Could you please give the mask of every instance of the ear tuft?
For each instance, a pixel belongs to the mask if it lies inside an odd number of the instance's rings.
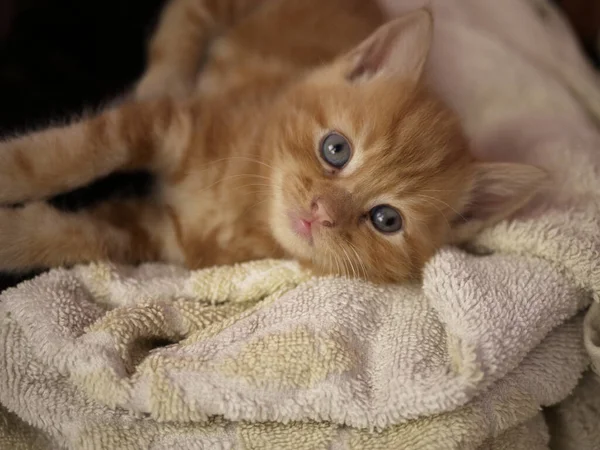
[[[508,218],[532,200],[535,195],[545,186],[548,180],[548,174],[544,171],[531,165],[512,163],[479,163],[476,167],[475,178],[470,192],[467,199],[467,203],[461,214],[462,216],[457,219],[453,228],[453,242],[463,242],[471,238],[483,228]]]
[[[430,50],[433,31],[433,18],[432,13],[427,7],[412,12],[395,19],[383,25],[361,44],[344,57],[347,67],[346,78],[352,81],[369,79],[376,75],[381,74],[407,79],[415,82],[420,79]]]

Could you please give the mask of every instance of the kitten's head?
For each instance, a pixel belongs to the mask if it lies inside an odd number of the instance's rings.
[[[429,11],[420,10],[384,25],[358,47],[328,66],[318,69],[290,90],[273,126],[271,146],[274,150],[273,197],[270,208],[270,225],[277,240],[291,255],[311,264],[317,272],[344,274],[381,282],[394,282],[418,277],[424,264],[442,244],[467,240],[484,226],[507,217],[529,200],[545,175],[538,169],[518,164],[479,163],[471,155],[457,119],[453,113],[424,88],[420,80],[431,42],[432,20]]]

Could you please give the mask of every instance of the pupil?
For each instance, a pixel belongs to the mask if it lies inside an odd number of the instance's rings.
[[[320,153],[321,151],[321,157],[330,165],[338,169],[342,168],[348,161],[351,155],[351,150],[348,143],[344,137],[336,133],[330,133],[321,144]]]

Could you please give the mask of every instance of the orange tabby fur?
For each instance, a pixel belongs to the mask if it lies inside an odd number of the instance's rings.
[[[377,282],[394,282],[418,277],[424,264],[442,244],[467,240],[484,226],[504,218],[527,202],[543,178],[541,171],[525,165],[478,163],[470,154],[456,116],[422,83],[422,73],[431,40],[431,14],[423,9],[386,24],[375,2],[367,0],[173,0],[166,8],[150,46],[148,70],[136,88],[136,99],[80,123],[37,132],[0,144],[0,203],[29,201],[22,209],[0,208],[0,269],[15,270],[107,259],[123,262],[162,260],[195,268],[269,257],[293,257],[309,265],[317,272],[359,276]],[[75,188],[115,170],[150,169],[160,180],[152,196],[144,200],[108,202],[79,213],[61,213],[41,201],[49,196]],[[319,155],[320,140],[331,130],[344,134],[352,148],[352,157],[344,168],[334,171]],[[377,231],[369,220],[370,209],[384,203],[402,212],[403,230],[389,235]],[[301,218],[313,218],[310,238],[294,231]],[[203,51],[207,52],[205,65],[200,69]]]

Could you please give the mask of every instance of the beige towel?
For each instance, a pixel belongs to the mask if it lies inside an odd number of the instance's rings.
[[[581,336],[580,290],[545,262],[516,257],[518,273],[536,286],[535,295],[523,295],[522,279],[510,277],[516,268],[501,257],[470,257],[451,250],[442,253],[429,268],[426,295],[416,286],[379,287],[338,279],[310,279],[293,263],[266,261],[193,273],[153,264],[134,269],[100,265],[53,271],[4,294],[0,301],[0,362],[5,369],[0,373],[0,402],[59,443],[74,448],[167,448],[193,448],[199,442],[227,442],[246,448],[299,448],[298,440],[310,448],[420,448],[472,448],[536,417],[540,407],[557,403],[567,396],[588,364]],[[382,434],[346,427],[384,427]],[[418,420],[409,419],[433,414],[437,416]],[[463,272],[463,278],[448,275]]]
[[[587,316],[585,341],[581,313],[600,292],[600,135],[587,114],[595,111],[600,97],[560,19],[542,23],[528,0],[492,0],[432,0],[436,14],[436,34],[429,72],[430,80],[462,116],[477,153],[484,157],[537,162],[555,174],[553,190],[513,221],[486,231],[474,247],[494,254],[476,257],[456,249],[444,249],[427,265],[423,286],[374,286],[361,282],[336,279],[311,279],[293,263],[266,261],[193,273],[169,267],[149,265],[136,269],[99,265],[52,272],[0,296],[0,403],[13,414],[0,423],[0,444],[12,449],[19,437],[50,440],[56,446],[97,449],[248,448],[300,449],[391,448],[422,449],[543,448],[549,444],[539,407],[555,405],[568,396],[587,367],[596,344],[594,315]],[[546,47],[532,58],[531,36],[560,43],[560,53]],[[566,433],[599,418],[582,413],[560,427]],[[507,33],[518,21],[528,33]],[[393,0],[396,6],[418,3],[413,0]],[[560,71],[566,61],[578,72]]]

